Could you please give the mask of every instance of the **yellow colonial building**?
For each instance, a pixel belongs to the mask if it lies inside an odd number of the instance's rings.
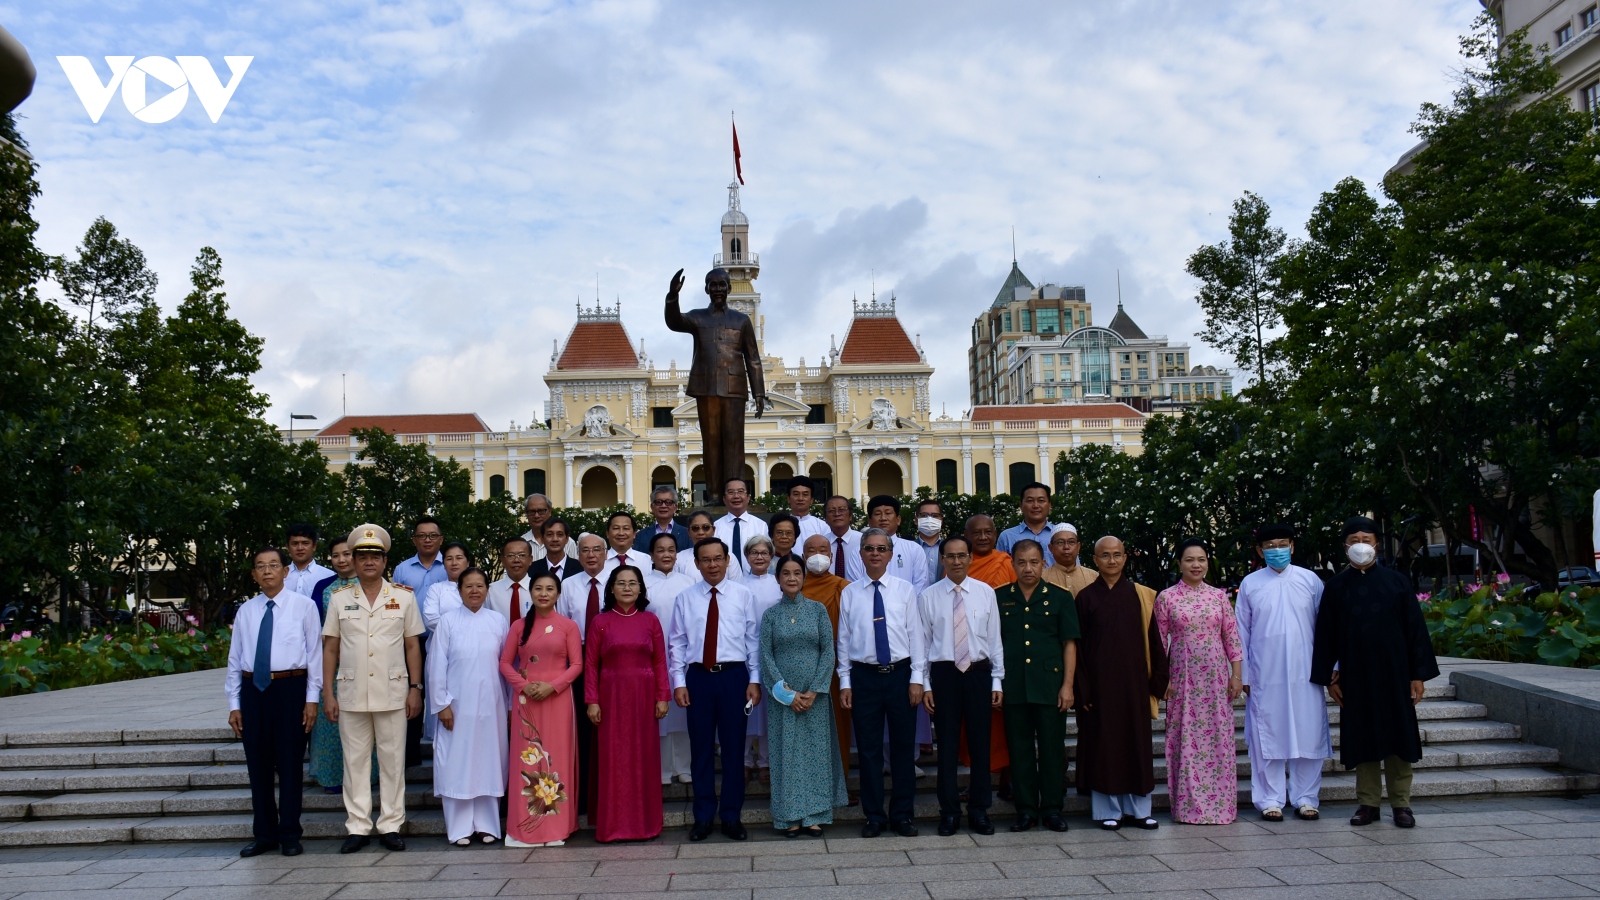
[[[1104,443],[1138,453],[1145,414],[1118,401],[974,407],[958,419],[932,415],[929,384],[934,368],[903,326],[896,298],[855,303],[844,338],[815,366],[798,359],[793,366],[765,352],[758,255],[749,248],[748,224],[735,183],[721,225],[721,250],[711,262],[729,271],[734,287],[728,303],[752,317],[762,351],[769,406],[759,420],[747,409],[745,472],[759,491],[784,489],[788,480],[801,472],[820,482],[819,491],[857,497],[911,493],[919,486],[970,493],[1001,493],[1049,477],[1056,454],[1086,443]],[[361,448],[351,430],[376,426],[472,468],[475,496],[546,494],[556,506],[602,507],[621,501],[643,510],[654,486],[676,486],[703,503],[704,480],[694,400],[684,395],[688,369],[657,367],[626,329],[619,307],[580,308],[565,341],[556,341],[544,379],[550,394],[545,425],[493,432],[476,414],[345,416],[316,434],[319,446],[333,468],[353,464]]]

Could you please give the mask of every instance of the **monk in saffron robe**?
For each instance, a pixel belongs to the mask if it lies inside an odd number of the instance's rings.
[[[828,537],[814,534],[806,539],[802,547],[802,558],[806,564],[806,578],[801,592],[803,597],[821,603],[827,611],[837,639],[842,590],[851,583],[845,578],[832,574],[830,567],[833,561]],[[851,721],[852,711],[835,702],[833,709],[840,750],[845,770],[848,774],[852,729]],[[836,673],[832,682],[830,697],[837,697],[839,689]],[[851,792],[851,804],[856,803],[855,792]],[[814,557],[821,561],[813,562]]]
[[[1011,554],[995,549],[999,530],[990,516],[980,514],[969,518],[965,525],[965,536],[973,554],[967,575],[997,589],[1016,581]],[[991,709],[990,766],[999,775],[996,792],[1004,799],[1010,799],[1010,755],[1006,737],[1002,709]],[[967,752],[964,732],[960,744],[960,759],[964,765],[970,765],[970,758]]]
[[[1095,542],[1094,557],[1100,578],[1075,595],[1080,634],[1075,693],[1079,733],[1076,785],[1079,794],[1090,794],[1093,816],[1105,830],[1117,830],[1126,819],[1142,829],[1156,829],[1160,824],[1150,814],[1153,783],[1152,721],[1158,713],[1157,699],[1165,694],[1169,681],[1168,660],[1153,614],[1155,591],[1125,578],[1126,550],[1119,538],[1108,536]]]

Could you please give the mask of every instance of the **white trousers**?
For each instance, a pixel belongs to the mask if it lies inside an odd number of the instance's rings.
[[[660,736],[661,776],[663,784],[669,783],[674,775],[686,777],[691,776],[691,752],[688,732],[679,731]]]
[[[1125,816],[1142,819],[1151,817],[1152,803],[1150,795],[1121,794],[1115,795],[1098,792],[1091,792],[1092,818],[1097,821],[1118,820]]]
[[[1259,759],[1253,750],[1250,755],[1251,766],[1252,803],[1261,812],[1269,808],[1300,808],[1304,806],[1318,807],[1320,787],[1324,760],[1307,758],[1281,759]]]
[[[448,840],[453,842],[480,832],[500,837],[501,833],[498,805],[499,798],[495,796],[482,796],[469,799],[441,798]]]
[[[405,821],[405,756],[406,718],[404,709],[376,712],[356,712],[341,710],[338,723],[344,759],[344,785],[343,798],[347,813],[347,830],[353,835],[398,833]],[[374,824],[371,815],[372,796],[369,788],[374,747],[379,767],[380,816]]]

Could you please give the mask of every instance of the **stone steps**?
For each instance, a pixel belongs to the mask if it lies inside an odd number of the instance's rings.
[[[0,845],[249,838],[250,801],[242,748],[227,729],[189,729],[20,733],[0,735]],[[1418,797],[1472,797],[1497,794],[1560,793],[1600,790],[1600,776],[1562,768],[1556,750],[1520,742],[1518,726],[1489,720],[1484,706],[1456,700],[1453,685],[1434,683],[1417,709],[1425,749],[1413,790]],[[441,834],[444,823],[431,789],[431,761],[407,771],[408,834]],[[337,837],[344,833],[342,796],[326,793],[307,779],[304,795],[306,836]],[[678,783],[662,786],[666,826],[689,824],[692,786]],[[1334,802],[1354,800],[1354,776],[1329,759],[1324,765],[1323,800]],[[1242,700],[1235,709],[1236,772],[1240,804],[1248,806],[1250,765],[1244,750]],[[918,780],[917,817],[937,816],[933,757],[919,761],[925,775]],[[753,826],[770,822],[768,786],[755,781],[748,786],[744,820]],[[1164,720],[1154,722],[1156,808],[1167,808]],[[1339,745],[1339,707],[1328,706],[1334,747]],[[837,822],[861,821],[860,807],[836,810]],[[1068,792],[1068,812],[1087,812],[1087,799]],[[1069,759],[1077,743],[1076,722],[1068,719]],[[993,814],[1010,816],[1011,804],[996,799]],[[851,769],[851,790],[859,788],[859,772]]]

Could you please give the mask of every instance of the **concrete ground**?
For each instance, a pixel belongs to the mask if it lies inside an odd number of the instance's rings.
[[[1359,829],[1348,826],[1349,805],[1329,804],[1321,822],[1261,823],[1251,810],[1226,827],[1172,825],[1164,816],[1161,830],[1102,832],[1079,816],[1065,835],[1041,830],[987,836],[936,837],[928,826],[920,837],[861,839],[855,826],[833,827],[826,838],[787,840],[761,829],[743,844],[715,835],[702,844],[690,844],[683,829],[673,829],[651,843],[606,846],[581,836],[566,847],[532,850],[452,847],[439,838],[412,838],[407,853],[387,853],[373,847],[349,856],[338,855],[336,841],[308,841],[306,854],[292,859],[273,854],[243,861],[236,843],[135,844],[0,850],[0,900],[64,900],[108,896],[123,900],[279,900],[459,898],[500,896],[594,898],[676,894],[701,900],[770,900],[1028,898],[1105,894],[1183,900],[1251,898],[1405,898],[1451,900],[1600,896],[1600,796],[1576,799],[1534,798],[1418,803],[1418,828],[1398,830],[1388,820]]]

